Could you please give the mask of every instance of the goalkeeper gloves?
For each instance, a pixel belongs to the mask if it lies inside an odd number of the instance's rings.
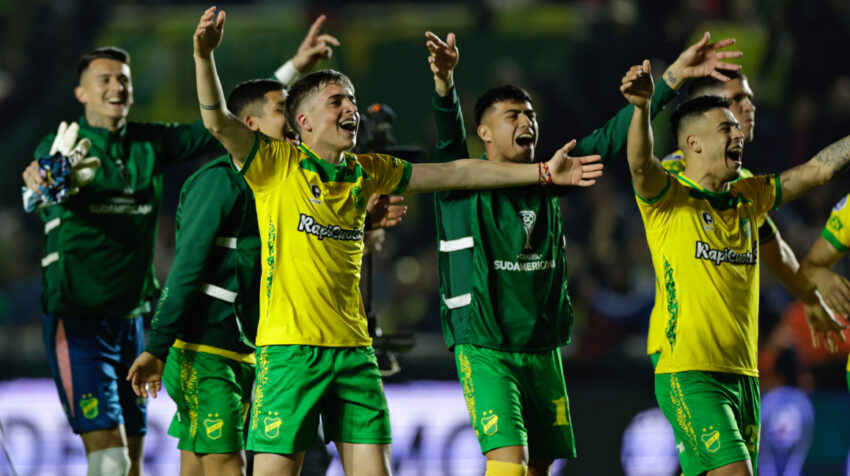
[[[85,186],[93,180],[95,171],[101,165],[99,157],[85,157],[92,146],[90,139],[85,138],[78,140],[79,125],[75,122],[69,125],[63,121],[60,125],[48,156],[37,158],[39,175],[47,182],[47,186],[39,186],[38,194],[27,187],[22,188],[24,208],[28,213],[45,206],[64,202],[68,200],[69,196],[78,192],[80,187]]]

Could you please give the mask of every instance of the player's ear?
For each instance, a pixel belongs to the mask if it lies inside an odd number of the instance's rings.
[[[685,142],[688,149],[689,149],[696,153],[702,153],[702,147],[701,140],[695,135],[688,135]]]
[[[74,90],[74,94],[76,98],[81,104],[85,104],[88,102],[85,90],[82,86],[77,86]]]
[[[259,131],[260,127],[258,122],[255,117],[249,114],[250,115],[246,115],[243,119],[243,123],[247,126],[253,131]]]
[[[480,139],[485,143],[492,142],[492,133],[490,129],[486,126],[482,124],[477,127],[477,133]]]
[[[296,115],[296,121],[300,130],[304,132],[312,132],[312,128],[311,126],[309,117],[303,112]]]

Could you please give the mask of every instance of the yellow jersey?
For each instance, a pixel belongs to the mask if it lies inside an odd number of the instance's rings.
[[[660,353],[665,339],[665,321],[666,311],[664,303],[657,298],[664,292],[661,289],[662,283],[656,280],[656,300],[650,315],[647,338],[647,354],[650,355]],[[684,171],[686,164],[682,150],[677,150],[660,161],[665,170],[675,175]],[[742,167],[740,175],[741,179],[752,177],[753,173]],[[764,218],[769,221],[769,217]],[[759,229],[762,223],[760,221]]]
[[[774,176],[757,176],[733,182],[728,192],[714,193],[706,190],[681,173],[668,178],[668,185],[659,196],[650,200],[637,196],[637,202],[645,227],[656,276],[656,303],[661,305],[660,330],[650,330],[650,337],[660,335],[661,354],[655,373],[670,373],[690,370],[713,371],[757,376],[758,299],[759,293],[758,240],[756,227],[771,207],[781,202],[779,179]]]
[[[258,224],[262,243],[262,278],[260,296],[260,313],[256,344],[260,346],[295,344],[334,347],[370,346],[371,342],[359,287],[367,199],[374,193],[400,194],[407,186],[412,170],[411,164],[398,158],[377,154],[357,155],[345,152],[342,163],[335,165],[321,159],[304,144],[299,147],[259,134],[240,172],[255,194]]]

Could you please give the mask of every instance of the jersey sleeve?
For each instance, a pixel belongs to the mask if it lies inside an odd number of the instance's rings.
[[[276,140],[258,132],[255,136],[255,141],[239,172],[245,179],[248,184],[255,193],[263,193],[280,185],[297,166],[298,152],[296,147],[285,141]]]
[[[180,199],[180,214],[176,239],[175,259],[172,265],[152,322],[147,351],[164,361],[177,334],[185,324],[185,317],[193,302],[200,294],[206,261],[214,245],[219,230],[230,214],[239,197],[240,191],[235,185],[225,167],[215,167],[202,172],[184,186]]]
[[[382,154],[368,154],[357,157],[365,170],[369,174],[376,180],[373,192],[381,194],[399,194],[403,193],[409,182],[412,171],[412,164],[402,159]]]
[[[843,253],[850,250],[850,231],[847,227],[850,222],[850,209],[847,205],[850,195],[846,196],[833,207],[829,218],[825,226],[821,232],[821,236],[825,239],[838,251]]]
[[[780,179],[779,175],[755,175],[755,176],[734,182],[731,186],[731,191],[736,195],[742,194],[748,200],[753,202],[753,207],[761,224],[764,220],[764,216],[772,209],[776,209],[781,202],[781,194]]]
[[[666,225],[672,215],[675,200],[675,196],[684,187],[679,182],[668,174],[667,177],[667,183],[657,197],[643,197],[635,191],[635,196],[638,206],[639,211],[644,222],[647,233],[661,228]]]
[[[453,87],[448,95],[442,97],[435,92],[432,102],[432,106],[437,132],[437,141],[433,157],[433,162],[442,163],[470,157],[464,121],[456,89]],[[449,200],[468,196],[469,192],[465,190],[447,190],[434,193],[437,200]]]
[[[195,159],[200,155],[216,151],[221,147],[219,143],[205,127],[201,119],[187,124],[151,124],[145,126],[157,126],[159,138],[157,159],[164,165],[170,165]]]

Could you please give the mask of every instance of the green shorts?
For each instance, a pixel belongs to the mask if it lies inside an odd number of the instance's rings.
[[[466,344],[454,346],[459,378],[462,385],[471,420],[483,454],[497,448],[509,446],[527,446],[532,459],[576,458],[576,452],[561,358],[559,349],[545,352],[507,352]]]
[[[758,378],[726,373],[694,371],[655,375],[655,392],[660,408],[673,428],[682,469],[686,476],[695,475],[738,461],[751,460],[753,468],[753,474],[757,474],[757,465],[760,431],[760,394]]]
[[[390,444],[391,440],[389,413],[374,351],[371,346],[338,348],[301,345],[260,346],[257,350],[257,382],[247,445],[248,450],[262,453],[295,454],[306,450],[315,444],[320,414],[326,441],[366,444]]]
[[[163,380],[168,393],[177,405],[177,411],[168,430],[169,435],[178,438],[178,449],[206,454],[217,454],[237,452],[244,448],[244,438],[243,433],[245,418],[251,402],[251,393],[254,377],[254,366],[217,355],[171,347],[163,375]]]

